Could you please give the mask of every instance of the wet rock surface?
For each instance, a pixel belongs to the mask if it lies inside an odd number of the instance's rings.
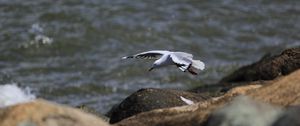
[[[176,90],[162,89],[148,88],[146,89],[142,89],[134,93],[128,97],[113,109],[111,110],[110,123],[115,123],[123,119],[136,114],[156,109],[172,107],[179,106],[188,105],[179,97],[183,97],[190,100],[194,102],[197,102],[205,100],[206,98],[202,96],[195,93],[193,93],[182,91]]]

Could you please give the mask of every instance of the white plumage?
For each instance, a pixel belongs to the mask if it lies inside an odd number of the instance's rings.
[[[181,71],[185,72],[187,71],[194,75],[196,75],[198,74],[200,70],[204,70],[205,66],[205,65],[202,61],[193,59],[193,55],[185,52],[174,52],[162,50],[151,50],[153,51],[148,51],[140,53],[130,56],[122,57],[122,59],[134,58],[143,59],[156,59],[152,66],[149,70],[150,71],[153,69],[162,67],[170,65],[176,65]]]

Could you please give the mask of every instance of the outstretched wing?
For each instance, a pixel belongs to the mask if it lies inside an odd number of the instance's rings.
[[[172,53],[178,56],[190,58],[192,59],[193,57],[193,55],[189,53],[183,52],[174,52]]]
[[[134,58],[141,59],[158,59],[163,55],[171,52],[167,51],[159,50],[151,50],[153,51],[148,51],[136,54],[135,55],[122,57],[122,59]]]
[[[177,53],[174,53],[170,54],[170,56],[173,62],[177,65],[180,70],[185,71],[186,71],[191,64],[192,63],[192,59],[190,57],[186,57],[181,55],[178,55]]]

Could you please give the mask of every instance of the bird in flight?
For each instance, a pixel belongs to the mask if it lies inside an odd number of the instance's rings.
[[[148,51],[139,53],[134,55],[122,57],[122,59],[136,58],[137,59],[155,59],[154,63],[153,63],[151,68],[148,70],[150,71],[154,69],[163,67],[171,65],[176,65],[181,71],[185,72],[187,71],[192,74],[195,75],[199,74],[200,69],[201,70],[204,70],[205,66],[205,65],[202,61],[193,59],[193,55],[185,52],[175,52],[163,50],[151,50],[153,51]]]

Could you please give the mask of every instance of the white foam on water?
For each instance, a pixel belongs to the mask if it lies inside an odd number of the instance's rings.
[[[34,23],[28,31],[29,34],[32,35],[33,38],[30,37],[29,43],[28,41],[27,41],[21,45],[21,47],[28,48],[33,46],[35,47],[39,47],[43,45],[49,45],[53,43],[53,38],[47,36],[47,34],[45,32],[43,27],[38,23]]]
[[[28,102],[36,98],[36,96],[35,95],[31,93],[29,88],[22,89],[15,84],[7,84],[3,85],[0,85],[0,108],[1,108],[13,105],[20,103]]]
[[[32,25],[30,29],[29,28],[29,33],[36,34],[41,34],[45,31],[44,30],[40,25],[39,23],[35,23],[33,24]]]

